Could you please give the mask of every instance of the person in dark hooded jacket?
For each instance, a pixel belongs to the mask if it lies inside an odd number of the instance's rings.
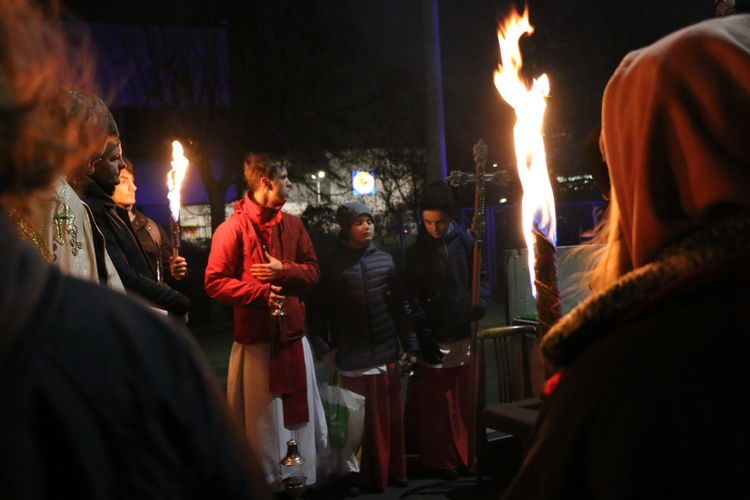
[[[401,368],[408,373],[418,347],[414,334],[409,330],[408,305],[391,255],[377,248],[373,242],[375,227],[372,212],[363,203],[351,202],[339,206],[336,216],[341,232],[332,255],[322,262],[321,281],[315,293],[310,319],[311,335],[316,356],[332,371],[338,371],[342,377],[344,387],[366,397],[365,421],[360,472],[349,478],[355,487],[370,487],[383,491],[388,484],[406,486],[406,466],[402,412],[401,386],[397,362],[403,348]]]
[[[443,182],[438,180],[427,188],[420,202],[420,208],[423,220],[416,241],[406,250],[406,281],[414,327],[420,343],[420,355],[414,376],[409,380],[405,417],[407,451],[418,454],[423,467],[435,470],[441,478],[455,479],[461,474],[469,474],[474,464],[468,464],[468,423],[470,416],[469,393],[469,367],[471,323],[482,318],[488,303],[490,290],[486,274],[483,269],[480,276],[480,300],[478,305],[471,305],[472,267],[474,240],[469,233],[460,229],[455,221],[455,206],[450,188]]]
[[[80,188],[83,192],[83,199],[91,208],[96,224],[104,237],[107,252],[110,256],[126,290],[130,293],[134,293],[145,299],[158,308],[162,309],[175,316],[185,316],[190,308],[190,301],[186,296],[164,284],[158,283],[131,225],[126,211],[118,206],[112,198],[116,186],[120,181],[119,175],[125,164],[122,158],[122,149],[116,124],[112,118],[110,138],[102,156],[93,161],[93,172],[80,181]]]

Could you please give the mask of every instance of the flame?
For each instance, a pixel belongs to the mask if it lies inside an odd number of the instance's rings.
[[[189,163],[188,159],[184,155],[183,148],[180,142],[176,140],[172,142],[173,153],[172,151],[173,161],[171,162],[172,168],[167,177],[169,206],[172,218],[176,223],[179,219],[181,204],[181,199],[180,192],[182,183],[185,177],[187,168]]]
[[[546,104],[546,99],[549,94],[549,84],[546,74],[533,81],[530,88],[521,74],[522,60],[519,44],[520,36],[533,34],[533,28],[529,22],[527,5],[521,17],[514,8],[504,25],[501,23],[498,28],[498,38],[500,49],[501,61],[494,75],[494,83],[502,98],[516,111],[516,123],[514,127],[514,140],[518,171],[524,194],[522,204],[522,225],[528,249],[530,275],[533,293],[536,298],[534,282],[534,239],[533,234],[534,224],[548,238],[552,245],[556,245],[556,219],[554,198],[547,169],[546,158],[542,133],[542,126]]]

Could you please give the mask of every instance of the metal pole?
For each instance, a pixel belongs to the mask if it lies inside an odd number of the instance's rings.
[[[451,184],[455,186],[470,182],[475,183],[475,192],[474,215],[471,229],[474,236],[474,246],[472,268],[472,277],[471,300],[472,305],[478,305],[480,287],[482,246],[486,224],[485,217],[484,186],[487,179],[485,173],[488,148],[481,138],[473,148],[476,171],[474,175],[456,171],[452,172],[449,178]],[[481,365],[483,357],[482,344],[477,340],[478,321],[472,321],[471,326],[469,370],[470,374],[469,389],[470,418],[468,424],[468,467],[475,467],[479,435],[477,428],[477,413],[484,402],[484,395],[480,393],[480,375],[482,371]]]
[[[444,108],[443,99],[442,73],[440,39],[440,30],[438,0],[422,0],[426,64],[426,108],[427,112],[426,123],[427,161],[426,184],[438,179],[445,179],[447,175]]]
[[[475,239],[472,274],[472,305],[478,305],[481,274],[481,268],[482,246],[485,227],[484,208],[484,190],[486,162],[488,149],[484,142],[480,139],[474,147],[474,158],[476,167],[475,202],[475,212],[472,224],[472,231]],[[472,321],[471,326],[470,349],[470,392],[471,418],[469,422],[469,428],[468,467],[474,467],[476,462],[478,437],[477,426],[477,415],[484,397],[480,398],[479,391],[480,384],[479,379],[483,354],[481,350],[482,344],[478,342],[477,334],[478,330],[478,321]]]

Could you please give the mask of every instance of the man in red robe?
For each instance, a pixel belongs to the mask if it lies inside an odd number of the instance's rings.
[[[293,438],[299,443],[299,451],[305,457],[304,474],[309,485],[316,481],[316,457],[326,446],[325,420],[314,374],[312,353],[304,334],[305,312],[300,295],[310,290],[319,282],[319,266],[311,240],[300,219],[280,211],[292,188],[285,163],[268,155],[248,154],[243,165],[248,192],[235,206],[235,212],[214,233],[205,278],[205,287],[209,296],[234,307],[234,342],[230,358],[227,391],[230,409],[244,425],[245,434],[252,447],[261,455],[265,476],[272,489],[281,491],[284,473],[279,465],[280,457],[285,455],[288,441]]]

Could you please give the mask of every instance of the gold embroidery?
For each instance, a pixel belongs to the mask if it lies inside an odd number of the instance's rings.
[[[76,217],[72,212],[68,204],[61,200],[59,207],[53,217],[54,228],[53,237],[61,246],[65,244],[67,235],[71,230],[71,226],[75,229],[74,222]]]
[[[40,252],[47,262],[53,262],[55,259],[49,249],[47,248],[38,232],[30,225],[17,209],[9,208],[8,210],[9,214],[17,227],[22,237],[31,242]]]
[[[58,245],[64,247],[69,236],[70,247],[72,255],[77,257],[80,250],[82,249],[83,245],[77,238],[78,232],[77,226],[75,225],[76,217],[71,208],[65,201],[66,193],[68,187],[67,182],[63,181],[62,189],[58,198],[56,199],[57,203],[57,209],[53,217],[53,251],[56,260]]]

